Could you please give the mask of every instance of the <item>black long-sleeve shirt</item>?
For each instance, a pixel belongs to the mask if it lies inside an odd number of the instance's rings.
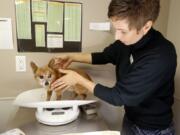
[[[141,40],[134,44],[129,46],[124,45],[121,41],[116,41],[109,46],[105,48],[103,52],[92,53],[92,64],[102,64],[111,63],[116,66],[116,74],[117,82],[113,87],[109,87],[98,84],[95,87],[94,91],[94,95],[107,102],[114,105],[119,106],[124,105],[125,109],[125,113],[128,118],[129,119],[139,126],[143,128],[158,129],[156,128],[163,129],[167,127],[171,124],[173,116],[172,109],[174,89],[174,79],[176,68],[177,62],[177,58],[175,49],[172,43],[165,39],[162,34],[152,28]],[[133,63],[130,63],[130,55],[134,56],[133,57]]]

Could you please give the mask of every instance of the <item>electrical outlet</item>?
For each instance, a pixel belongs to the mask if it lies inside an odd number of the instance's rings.
[[[25,72],[26,70],[26,57],[24,56],[16,56],[16,72]]]

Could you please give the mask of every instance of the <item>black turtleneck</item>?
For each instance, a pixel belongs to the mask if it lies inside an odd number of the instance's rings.
[[[174,77],[176,69],[176,52],[173,44],[163,37],[157,30],[151,29],[141,40],[134,44],[129,46],[124,45],[121,41],[116,41],[109,46],[105,48],[103,52],[92,53],[92,64],[104,64],[111,63],[116,66],[116,74],[117,82],[112,88],[98,84],[96,85],[94,91],[94,95],[107,102],[114,105],[119,106],[124,105],[125,109],[125,113],[128,119],[132,121],[139,126],[143,128],[158,129],[163,129],[167,127],[171,124],[173,115],[171,107],[173,103],[174,85]],[[133,57],[133,63],[130,63],[130,55],[134,56]]]

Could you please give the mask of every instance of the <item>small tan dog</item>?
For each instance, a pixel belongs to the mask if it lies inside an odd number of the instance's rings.
[[[63,76],[64,74],[59,72],[58,70],[53,68],[54,66],[54,61],[52,58],[48,64],[48,65],[41,67],[39,67],[33,62],[30,63],[32,69],[34,74],[35,79],[37,80],[40,85],[46,89],[47,89],[47,99],[45,100],[49,101],[50,100],[52,95],[52,91],[50,89],[50,85],[59,78]],[[73,85],[71,89],[67,89],[57,90],[56,93],[56,99],[59,100],[60,100],[62,95],[64,91],[69,90],[73,91],[75,94],[74,98],[77,98],[75,97],[79,96],[83,99],[87,98],[88,90],[81,85],[77,84],[74,87]],[[81,70],[77,69],[69,69],[78,73],[82,76],[91,81],[93,81],[92,80],[88,74]]]

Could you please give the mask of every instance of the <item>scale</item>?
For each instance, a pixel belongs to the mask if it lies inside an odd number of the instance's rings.
[[[55,125],[53,126],[59,125],[63,125],[71,122],[77,119],[79,115],[79,111],[78,107],[71,107],[73,108],[65,109],[61,108],[48,111],[48,110],[42,108],[38,108],[36,112],[36,117],[39,122],[47,125]]]
[[[67,124],[77,119],[80,113],[79,106],[88,104],[93,103],[98,101],[96,100],[69,100],[51,101],[46,101],[46,90],[43,88],[40,88],[36,89],[30,90],[23,92],[17,96],[14,102],[15,105],[22,107],[32,108],[36,108],[37,109],[35,115],[37,120],[41,123],[48,125],[54,126]]]

